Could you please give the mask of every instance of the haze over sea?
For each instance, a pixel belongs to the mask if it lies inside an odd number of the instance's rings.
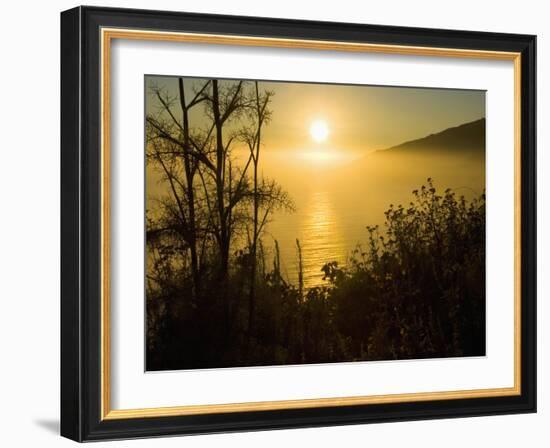
[[[347,153],[345,157],[335,148],[325,148],[322,153],[326,156],[307,156],[311,151],[266,151],[262,154],[263,174],[278,181],[293,199],[297,210],[293,213],[277,212],[268,226],[264,240],[268,253],[267,261],[271,262],[274,251],[274,240],[278,241],[281,257],[282,272],[296,285],[298,264],[296,238],[301,242],[305,287],[326,285],[321,269],[326,262],[337,261],[341,266],[346,264],[352,251],[362,244],[365,248],[368,233],[365,226],[379,225],[383,231],[384,213],[390,204],[408,206],[413,197],[412,191],[425,184],[428,177],[433,178],[437,189],[442,193],[447,188],[453,189],[458,196],[463,195],[468,199],[483,193],[485,182],[484,120],[480,120],[484,135],[479,135],[470,143],[457,148],[445,141],[436,142],[440,147],[432,145],[434,139],[425,143],[421,140],[385,151],[379,151],[360,157]]]

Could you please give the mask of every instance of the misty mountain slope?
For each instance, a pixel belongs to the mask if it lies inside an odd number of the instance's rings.
[[[342,200],[360,208],[364,207],[371,212],[368,222],[376,223],[390,203],[397,204],[407,204],[412,191],[424,184],[428,178],[432,178],[437,188],[443,190],[450,187],[459,195],[464,195],[469,199],[482,193],[485,188],[485,118],[464,124],[383,150],[373,152],[349,164],[333,170],[322,178],[328,189],[343,191],[353,186],[347,193],[347,198]]]
[[[447,129],[437,133],[429,135],[425,137],[403,143],[393,147],[377,151],[373,154],[380,155],[387,155],[408,152],[456,151],[467,152],[479,152],[484,153],[485,145],[485,128],[486,120],[483,118],[478,120]]]

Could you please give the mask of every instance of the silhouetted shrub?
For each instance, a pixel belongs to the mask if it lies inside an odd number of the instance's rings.
[[[427,184],[414,192],[408,207],[391,205],[385,213],[385,228],[367,227],[365,247],[358,246],[344,267],[330,260],[322,268],[327,285],[308,289],[293,285],[282,277],[277,247],[271,269],[261,250],[257,264],[260,275],[256,276],[256,321],[252,335],[248,330],[248,293],[250,289],[250,253],[239,251],[231,259],[228,279],[218,279],[215,269],[204,268],[204,286],[198,295],[193,296],[191,276],[187,268],[172,271],[168,265],[165,278],[156,280],[161,287],[147,289],[148,330],[147,365],[149,370],[376,360],[484,355],[485,349],[485,195],[468,202],[449,189],[440,195],[429,178]],[[212,259],[210,264],[215,267],[218,260]]]

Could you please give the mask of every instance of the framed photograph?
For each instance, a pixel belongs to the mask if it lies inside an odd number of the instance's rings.
[[[536,353],[535,36],[88,7],[80,7],[61,13],[61,223],[62,229],[61,434],[76,441],[536,412]]]

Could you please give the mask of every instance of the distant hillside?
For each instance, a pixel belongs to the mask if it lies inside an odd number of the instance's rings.
[[[484,151],[485,147],[485,128],[486,120],[483,118],[478,120],[460,125],[456,127],[449,128],[438,133],[432,134],[416,140],[409,141],[393,147],[378,151],[374,154],[392,154],[405,152],[430,152],[435,150],[440,151],[462,151],[475,152]]]

